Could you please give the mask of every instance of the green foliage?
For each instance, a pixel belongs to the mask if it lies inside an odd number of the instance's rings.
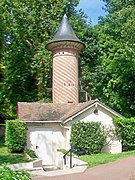
[[[116,126],[116,131],[119,136],[120,134],[121,140],[122,138],[123,151],[134,150],[135,150],[135,118],[132,118],[134,117],[127,119],[128,118],[124,119],[117,118],[116,117],[112,119],[114,119],[114,122]]]
[[[134,47],[135,41],[134,35],[135,29],[135,10],[133,0],[129,1],[113,0],[104,0],[106,3],[106,10],[110,13],[104,18],[100,17],[98,25],[93,28],[89,26],[83,30],[84,34],[82,40],[86,45],[86,49],[80,53],[80,66],[79,64],[80,72],[80,82],[81,88],[87,92],[89,96],[89,99],[93,99],[97,98],[117,111],[122,114],[126,117],[130,117],[134,116],[135,112],[135,98],[134,94],[135,70],[135,51]]]
[[[0,27],[1,28],[5,27],[3,31],[6,37],[1,55],[1,70],[2,78],[0,98],[0,112],[3,119],[15,119],[15,114],[16,102],[21,101],[19,102],[25,101],[30,102],[43,100],[48,98],[48,88],[51,88],[51,53],[46,50],[45,46],[52,38],[56,32],[56,30],[59,25],[61,19],[66,11],[68,17],[72,24],[74,24],[75,31],[79,32],[79,37],[83,35],[82,30],[85,26],[83,25],[86,23],[84,15],[82,12],[76,13],[75,8],[79,2],[79,0],[64,0],[60,1],[56,0],[51,0],[47,1],[41,0],[33,0],[32,2],[29,0],[19,1],[15,0],[11,3],[5,0],[1,1],[1,13],[0,20],[3,19],[2,24]]]
[[[58,149],[57,151],[62,153],[65,154],[67,153],[67,150],[65,149]]]
[[[5,165],[2,165],[4,166],[0,168],[0,179],[3,180],[30,180],[31,178],[30,174],[25,171],[14,171],[9,168]]]
[[[88,163],[88,167],[92,167],[97,166],[103,164],[104,164],[115,161],[120,159],[125,158],[131,155],[135,155],[135,151],[131,151],[127,152],[124,152],[116,154],[106,153],[95,154],[89,155],[85,155],[78,157],[79,159],[83,161]]]
[[[25,149],[24,152],[25,153],[29,155],[31,159],[32,158],[37,158],[37,157],[34,151],[30,149]]]
[[[135,113],[135,98],[134,94],[135,70],[135,51],[134,47],[135,41],[134,35],[135,29],[135,14],[134,1],[108,0],[102,0],[107,3],[105,9],[109,12],[105,19],[101,17],[97,26],[93,27],[89,24],[86,23],[86,16],[82,10],[76,12],[75,9],[80,0],[74,0],[70,1],[66,0],[60,1],[52,0],[48,1],[40,0],[34,0],[31,4],[31,0],[23,1],[19,1],[15,0],[11,3],[5,0],[3,0],[0,5],[0,49],[0,69],[0,86],[1,90],[0,95],[0,119],[14,119],[15,117],[16,102],[21,101],[34,102],[32,101],[50,102],[50,91],[48,94],[48,89],[51,89],[51,54],[45,49],[45,45],[52,39],[63,15],[66,12],[76,34],[86,45],[86,49],[79,54],[79,80],[80,88],[88,92],[89,99],[93,99],[97,98],[111,107],[126,117],[132,117]]]
[[[71,133],[71,146],[72,146],[78,151],[85,151],[87,155],[88,154],[92,154],[101,152],[102,149],[106,142],[106,136],[102,126],[100,122],[86,122],[88,123],[82,122],[77,122],[72,124]]]
[[[82,41],[85,42],[86,48],[82,51],[80,52],[79,67],[79,73],[80,83],[81,89],[85,90],[88,94],[90,100],[91,99],[94,97],[97,97],[97,94],[95,88],[97,85],[96,80],[98,77],[98,72],[97,67],[99,63],[99,58],[98,41],[96,32],[94,30],[91,25],[89,25],[84,29]]]
[[[4,134],[0,134],[0,147],[4,146],[5,143],[5,139],[4,141],[5,137]]]
[[[6,145],[9,151],[12,152],[22,152],[24,149],[26,141],[26,124],[23,122],[19,122],[18,118],[17,120],[7,120],[6,123]]]
[[[30,160],[26,157],[24,153],[9,153],[11,152],[7,151],[7,147],[5,145],[5,138],[4,134],[1,134],[0,137],[0,165],[5,164],[3,163],[12,164],[21,163],[30,162]]]
[[[116,3],[116,0],[107,0],[107,5],[109,8],[113,8],[106,18],[101,18],[98,25],[94,29],[96,32],[98,41],[97,41],[99,53],[99,61],[97,65],[98,74],[93,77],[96,81],[95,85],[95,89],[93,89],[97,94],[99,99],[120,113],[127,117],[132,117],[135,113],[135,102],[134,89],[135,75],[134,77],[135,71],[135,51],[134,46],[135,40],[133,35],[135,31],[135,9],[133,5],[132,1],[123,2],[119,0]]]
[[[123,8],[125,8],[130,5],[134,6],[135,5],[134,0],[125,1],[119,0],[103,0],[106,4],[106,8],[105,8],[109,13],[113,13],[115,11],[119,11]]]

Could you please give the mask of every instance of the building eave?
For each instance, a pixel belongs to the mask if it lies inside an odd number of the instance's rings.
[[[86,111],[93,106],[94,106],[94,102],[93,104],[91,104],[86,107],[73,115],[68,118],[64,120],[63,119],[63,124],[65,124],[73,119],[81,114]]]
[[[98,105],[99,105],[103,108],[110,112],[111,113],[118,117],[124,118],[126,118],[111,108],[107,106],[101,102],[99,100]]]
[[[73,119],[81,114],[94,106],[97,107],[98,105],[104,109],[105,109],[115,116],[118,117],[125,118],[123,116],[112,109],[99,101],[100,100],[95,100],[94,102],[83,109],[73,115],[68,118],[64,120],[63,121],[63,125],[70,121],[74,120]]]
[[[47,49],[51,51],[52,50],[56,48],[60,48],[60,46],[69,47],[73,47],[77,49],[77,50],[81,50],[85,48],[85,44],[80,41],[73,40],[67,39],[69,40],[63,39],[58,40],[50,41],[46,46]]]
[[[49,121],[51,120],[47,121],[41,121],[35,120],[37,121],[31,120],[32,121],[28,120],[30,121],[26,120],[27,121],[23,120],[19,120],[20,122],[33,123],[62,123],[62,121],[61,120],[55,121]]]

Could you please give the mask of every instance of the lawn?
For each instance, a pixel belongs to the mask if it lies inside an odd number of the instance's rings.
[[[84,155],[79,157],[79,159],[84,161],[88,163],[88,167],[91,167],[110,162],[127,157],[131,155],[135,155],[135,151],[127,151],[129,152],[125,152],[117,154],[113,154],[105,153],[100,154]],[[4,135],[0,135],[0,165],[4,163],[14,164],[17,163],[29,162],[30,160],[22,153],[10,153],[8,152],[4,142]]]
[[[88,167],[92,167],[102,164],[104,164],[115,161],[116,160],[121,159],[127,157],[131,155],[135,155],[135,151],[127,151],[129,152],[125,152],[117,154],[113,154],[105,153],[100,154],[84,155],[79,157],[79,159],[84,161],[88,163]]]
[[[22,153],[10,153],[8,152],[4,142],[4,135],[2,135],[4,134],[0,135],[0,165],[4,163],[14,164],[17,163],[29,162],[30,160]]]

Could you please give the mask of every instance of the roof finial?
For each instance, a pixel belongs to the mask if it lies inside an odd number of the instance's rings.
[[[67,18],[66,12],[63,17],[66,18]]]

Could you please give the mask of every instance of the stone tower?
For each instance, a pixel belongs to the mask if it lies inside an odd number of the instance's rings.
[[[66,15],[64,15],[60,25],[56,34],[54,37],[46,46],[47,49],[52,51],[53,55],[53,74],[52,81],[53,79],[52,86],[52,91],[53,103],[77,103],[79,102],[78,93],[78,53],[81,49],[85,48],[85,46],[76,36],[68,20]]]

